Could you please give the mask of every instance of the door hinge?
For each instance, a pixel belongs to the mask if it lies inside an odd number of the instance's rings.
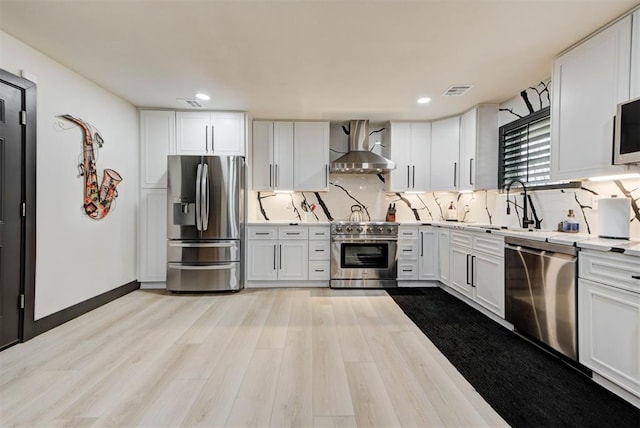
[[[26,217],[26,204],[27,203],[23,202],[21,207],[22,213],[22,217]]]
[[[25,296],[24,294],[20,294],[20,298],[19,307],[20,309],[24,309],[25,307]]]
[[[27,115],[25,110],[21,110],[23,111],[20,111],[20,124],[22,125],[26,125],[27,123]]]

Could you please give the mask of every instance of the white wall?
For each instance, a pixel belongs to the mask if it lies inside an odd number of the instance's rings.
[[[35,308],[36,320],[137,279],[136,262],[138,163],[138,119],[135,107],[127,102],[84,78],[4,32],[0,32],[0,67],[19,76],[21,69],[33,76],[37,84],[37,238]],[[77,164],[82,160],[82,133],[78,127],[61,131],[57,115],[70,114],[93,124],[101,133],[104,139],[104,147],[98,151],[97,169],[100,176],[105,168],[115,169],[123,177],[115,204],[108,216],[100,221],[91,220],[83,214],[83,178],[78,176]],[[63,122],[68,129],[69,122]]]

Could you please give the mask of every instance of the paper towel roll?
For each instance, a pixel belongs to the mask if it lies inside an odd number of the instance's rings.
[[[631,199],[624,197],[613,197],[611,198],[603,198],[598,200],[598,223],[599,237],[604,238],[629,239],[630,233],[630,219]]]

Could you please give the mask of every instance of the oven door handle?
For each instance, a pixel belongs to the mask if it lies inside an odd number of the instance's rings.
[[[362,242],[373,243],[382,241],[393,242],[399,240],[395,237],[386,237],[374,238],[370,237],[366,238],[343,238],[333,237],[331,242]]]

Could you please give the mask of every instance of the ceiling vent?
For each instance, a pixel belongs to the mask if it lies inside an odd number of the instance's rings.
[[[458,84],[456,85],[451,85],[443,94],[443,96],[461,96],[465,94],[475,85],[467,84]]]
[[[191,108],[204,108],[204,106],[200,101],[196,99],[184,98],[179,98],[176,100],[186,103],[187,106]]]

